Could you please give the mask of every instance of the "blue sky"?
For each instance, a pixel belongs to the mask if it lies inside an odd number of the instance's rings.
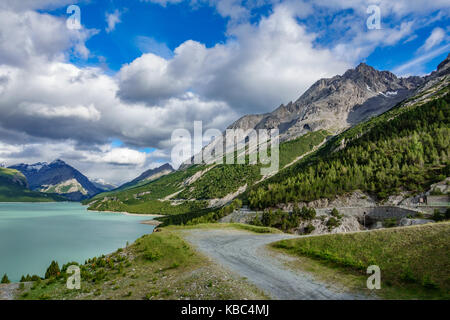
[[[450,1],[444,0],[122,0],[1,0],[0,5],[0,113],[0,162],[8,163],[50,161],[59,158],[66,160],[91,177],[119,183],[132,179],[148,168],[154,167],[171,160],[171,136],[175,129],[184,128],[192,131],[194,121],[202,121],[204,129],[222,130],[245,114],[265,113],[296,99],[320,78],[333,77],[363,62],[381,70],[390,70],[399,76],[422,75],[432,72],[450,51]],[[81,11],[81,29],[74,30],[67,27],[67,7],[77,4]],[[374,23],[372,5],[379,9],[380,28],[368,28],[367,21]]]
[[[215,7],[204,4],[192,5],[191,1],[183,1],[172,4],[168,3],[164,6],[158,3],[135,0],[112,0],[110,1],[82,1],[78,3],[82,13],[82,23],[85,28],[99,30],[98,34],[89,39],[86,44],[92,55],[87,59],[81,59],[74,55],[69,60],[79,65],[101,65],[108,68],[111,73],[117,72],[123,64],[129,63],[145,53],[155,53],[169,59],[177,47],[188,40],[197,41],[210,48],[219,43],[223,43],[228,39],[227,28],[232,18],[219,14]],[[438,44],[442,47],[448,43],[449,16],[443,16],[441,8],[427,14],[427,20],[436,21],[423,23],[407,38],[392,45],[383,45],[377,46],[365,56],[360,57],[361,62],[365,62],[380,70],[393,70],[416,57],[416,51],[423,45],[434,29],[441,28],[446,31],[448,37]],[[298,18],[298,22],[305,25],[308,32],[320,34],[315,44],[320,47],[330,47],[340,41],[344,41],[349,38],[345,33],[347,26],[339,30],[332,26],[356,14],[354,9],[346,9],[328,13],[314,13],[307,17]],[[438,63],[447,55],[448,50],[425,61],[411,70],[426,73],[433,71]],[[267,4],[251,9],[248,20],[256,25],[262,17],[266,17],[272,13],[273,5]],[[382,11],[381,18],[382,28],[395,28],[402,20],[392,14],[384,16]],[[107,32],[105,14],[113,14],[119,12],[120,20],[113,31]],[[39,10],[60,17],[66,17],[66,6],[55,9]],[[403,17],[403,21],[414,20],[414,14],[409,14]],[[361,29],[365,29],[365,19],[358,19]],[[369,33],[377,31],[364,30]]]
[[[144,53],[151,52],[164,55],[165,51],[159,48],[158,43],[162,47],[166,47],[170,52],[187,40],[195,40],[203,43],[207,46],[213,46],[217,43],[224,41],[227,21],[223,18],[211,7],[207,6],[193,7],[187,2],[164,7],[158,4],[139,1],[115,0],[117,1],[98,1],[82,2],[78,4],[81,9],[83,27],[100,30],[101,31],[86,43],[93,55],[87,60],[81,60],[76,57],[71,57],[72,62],[81,64],[85,63],[96,64],[103,61],[98,57],[106,57],[106,64],[111,71],[118,71],[123,64],[133,61]],[[106,13],[113,14],[118,9],[121,21],[112,32],[106,32],[107,23],[105,17]],[[61,17],[67,16],[65,7],[54,10],[40,10]]]

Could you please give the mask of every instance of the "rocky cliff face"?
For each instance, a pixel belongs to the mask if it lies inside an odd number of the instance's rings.
[[[77,170],[61,160],[56,160],[49,164],[45,162],[30,165],[26,164],[22,164],[11,166],[10,168],[20,171],[27,179],[30,189],[33,190],[52,193],[57,193],[63,195],[70,200],[79,201],[96,194],[102,191],[102,190],[98,188],[86,177]]]
[[[286,105],[282,105],[270,113],[244,116],[229,126],[227,129],[241,129],[245,130],[256,129],[279,129],[281,142],[297,138],[309,132],[324,129],[336,134],[371,117],[379,115],[387,111],[399,103],[413,96],[423,94],[422,101],[432,97],[434,93],[448,84],[449,79],[450,53],[433,73],[424,77],[413,76],[406,78],[400,78],[388,71],[379,71],[366,64],[362,63],[355,68],[347,71],[342,75],[338,75],[332,78],[318,80],[297,100]],[[213,150],[218,141],[212,142],[204,148],[204,152],[208,154]],[[183,169],[189,166],[188,161],[179,168]],[[225,142],[222,143],[225,149]],[[418,101],[410,101],[414,103]]]
[[[325,129],[335,133],[339,132],[370,117],[378,115],[388,110],[414,93],[416,89],[424,83],[425,79],[420,77],[398,78],[392,73],[387,71],[379,71],[363,63],[354,69],[349,70],[341,76],[339,75],[332,78],[319,80],[312,86],[296,101],[279,107],[271,113],[262,115],[247,115],[232,124],[229,128],[256,129],[268,129],[279,128],[282,141],[298,137],[310,131]]]

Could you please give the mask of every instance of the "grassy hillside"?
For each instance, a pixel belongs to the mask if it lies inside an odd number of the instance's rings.
[[[388,298],[435,298],[450,299],[450,275],[449,271],[450,259],[450,222],[443,223],[380,230],[347,234],[338,234],[308,237],[277,242],[272,246],[294,255],[311,257],[333,267],[352,273],[365,275],[368,265],[378,265],[381,270],[381,289],[378,293]]]
[[[84,264],[80,266],[82,279],[81,290],[66,290],[66,283],[67,275],[63,267],[60,275],[51,277],[45,280],[35,281],[31,288],[23,288],[19,298],[36,300],[41,299],[119,299],[144,300],[171,299],[262,299],[267,298],[260,291],[242,279],[226,271],[195,251],[179,236],[180,229],[169,228],[140,238],[131,246],[121,249],[110,255],[91,259]]]
[[[249,187],[253,185],[263,177],[260,175],[261,165],[237,165],[218,165],[207,172],[182,192],[178,197],[186,199],[206,199],[221,198],[236,191],[241,187],[245,185]],[[293,140],[285,142],[280,144],[280,170],[290,164],[299,157],[314,149],[314,147],[323,142],[328,135],[328,132],[324,130],[312,132]]]
[[[109,211],[125,211],[134,213],[161,214],[171,215],[178,214],[189,214],[200,215],[209,212],[207,200],[211,199],[222,198],[246,185],[251,186],[261,179],[260,165],[195,165],[183,170],[177,171],[150,182],[132,188],[116,190],[100,194],[84,202],[90,205],[90,210]],[[324,130],[310,133],[297,139],[281,144],[280,149],[280,167],[286,166],[324,141],[329,134]],[[174,203],[163,198],[176,194],[173,198],[178,201]]]
[[[249,201],[252,207],[261,209],[281,203],[307,201],[323,198],[329,198],[359,189],[374,195],[381,199],[404,190],[416,193],[423,191],[431,184],[444,179],[450,175],[450,98],[447,86],[445,96],[423,104],[396,108],[353,128],[333,139],[313,156],[306,159],[266,181],[249,193]]]
[[[57,196],[31,191],[27,188],[27,180],[23,174],[16,170],[4,168],[0,168],[0,202],[48,202],[57,201],[61,199]]]

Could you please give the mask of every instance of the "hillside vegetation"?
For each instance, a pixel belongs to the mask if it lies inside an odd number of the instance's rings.
[[[197,252],[186,242],[181,238],[178,229],[164,229],[159,232],[143,236],[127,248],[121,249],[110,255],[93,258],[80,265],[81,273],[81,290],[70,290],[66,289],[67,273],[67,266],[77,263],[71,263],[60,268],[53,263],[49,270],[55,272],[48,272],[45,280],[37,279],[30,288],[23,288],[19,298],[34,300],[67,299],[77,299],[151,300],[170,299],[174,300],[185,299],[262,299],[266,298],[263,293],[242,279],[235,276],[224,270]],[[236,224],[228,227],[238,227]]]
[[[418,226],[397,228],[347,234],[336,234],[301,238],[281,241],[274,244],[272,246],[294,255],[310,257],[339,268],[365,275],[368,265],[378,265],[381,270],[381,287],[380,294],[388,298],[437,298],[450,299],[450,279],[448,275],[448,268],[450,264],[450,222],[443,223],[431,224]],[[384,290],[390,288],[394,288],[396,290]],[[390,293],[395,295],[389,297]]]
[[[207,209],[210,199],[222,198],[236,191],[245,185],[251,186],[262,178],[260,171],[261,165],[237,164],[233,165],[194,165],[182,170],[177,171],[145,184],[136,187],[116,190],[100,194],[83,203],[90,204],[89,210],[110,211],[124,211],[133,213],[162,214],[168,215],[189,214],[200,215],[212,211]],[[327,131],[312,132],[294,140],[280,144],[280,168],[291,163],[323,142],[328,135]],[[173,199],[163,199],[173,194]],[[178,201],[173,202],[174,198]]]
[[[58,196],[54,195],[31,191],[27,187],[27,181],[24,175],[18,171],[13,169],[4,168],[0,168],[0,202],[49,202],[61,200]]]
[[[252,207],[262,209],[281,203],[308,201],[324,198],[330,198],[359,189],[374,195],[381,199],[404,190],[416,193],[423,191],[431,184],[444,179],[450,174],[450,98],[448,94],[427,103],[406,108],[396,108],[351,129],[329,142],[321,151],[266,181],[249,193],[249,202]],[[343,144],[346,148],[338,148]]]

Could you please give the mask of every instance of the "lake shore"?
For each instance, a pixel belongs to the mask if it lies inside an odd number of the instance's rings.
[[[91,211],[103,213],[117,213],[129,216],[144,217],[152,217],[156,218],[160,217],[164,217],[164,215],[150,214],[141,214],[125,212],[113,211],[106,211],[92,210],[86,209],[89,211]]]
[[[0,267],[1,275],[6,274],[12,282],[18,282],[24,274],[36,274],[42,278],[51,261],[58,261],[60,266],[68,262],[75,261],[81,263],[91,258],[114,252],[119,248],[123,248],[127,242],[132,243],[137,239],[152,232],[154,225],[150,224],[154,216],[146,216],[119,214],[103,214],[97,211],[87,212],[86,208],[78,203],[66,202],[68,203],[48,203],[44,204],[26,203],[0,203],[0,243],[14,243],[20,250],[14,249],[9,246],[2,247],[1,252]],[[46,243],[45,247],[40,246],[40,241]]]

